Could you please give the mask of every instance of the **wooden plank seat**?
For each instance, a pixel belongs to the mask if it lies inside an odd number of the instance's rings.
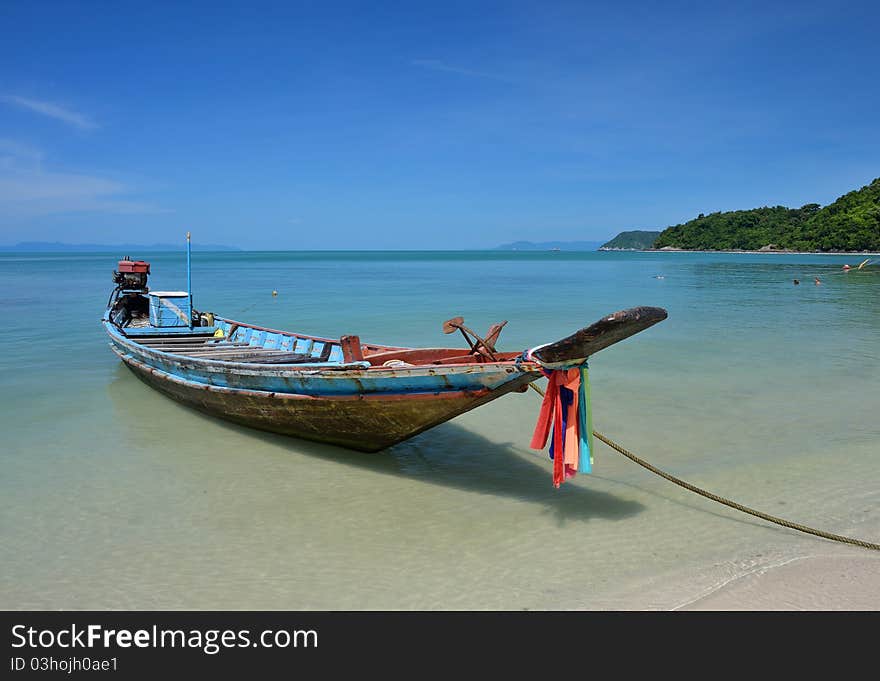
[[[196,336],[183,338],[177,337],[164,338],[160,337],[156,338],[137,338],[133,339],[136,343],[147,345],[159,344],[168,345],[175,345],[198,344],[215,342],[230,342],[223,338],[216,338],[212,336]]]
[[[299,353],[255,349],[251,351],[209,352],[192,352],[182,353],[186,356],[203,359],[214,359],[222,361],[235,362],[283,364],[296,364],[322,361],[320,359],[311,355]]]
[[[150,342],[154,341],[175,342],[181,342],[207,340],[216,339],[212,332],[206,332],[204,333],[172,334],[136,333],[126,336],[131,340],[138,342]]]
[[[236,362],[279,364],[321,363],[328,361],[334,349],[339,347],[338,343],[324,342],[319,356],[308,352],[294,352],[290,349],[272,347],[256,346],[244,341],[230,341],[225,338],[218,338],[211,336],[196,337],[179,335],[136,339],[138,344],[156,351],[176,354],[194,358]],[[308,344],[310,348],[315,345],[315,340]]]
[[[199,350],[203,349],[207,350],[243,347],[253,347],[246,343],[243,342],[239,343],[214,343],[192,344],[173,344],[169,345],[161,344],[142,344],[148,347],[157,350],[171,352],[178,352],[192,350]]]

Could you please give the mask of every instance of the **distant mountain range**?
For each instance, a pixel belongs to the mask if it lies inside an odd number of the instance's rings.
[[[601,241],[558,241],[540,242],[518,241],[512,243],[504,244],[497,246],[494,250],[538,251],[556,250],[569,251],[595,251],[604,243]]]
[[[139,244],[70,244],[58,242],[21,242],[11,246],[0,246],[0,252],[108,252],[124,254],[134,254],[138,252],[173,251],[185,251],[185,244],[153,244],[149,245]],[[240,248],[223,245],[192,243],[193,248],[199,251],[240,251]]]

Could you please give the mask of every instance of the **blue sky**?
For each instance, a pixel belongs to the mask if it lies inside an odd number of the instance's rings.
[[[190,229],[196,241],[265,249],[482,248],[513,240],[603,240],[625,229],[665,227],[711,211],[829,201],[880,176],[880,36],[880,2],[589,3],[583,2],[297,3],[0,2],[0,245],[29,240],[80,242],[176,242]]]

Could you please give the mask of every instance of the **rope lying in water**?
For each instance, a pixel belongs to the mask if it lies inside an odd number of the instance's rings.
[[[834,541],[853,545],[872,550],[880,550],[880,544],[873,543],[826,532],[770,515],[709,492],[693,485],[659,469],[630,452],[620,445],[593,429],[593,435],[611,448],[648,470],[690,491],[739,511],[788,528]],[[544,394],[542,390],[533,384],[528,384],[540,394]]]
[[[593,435],[607,445],[648,470],[670,481],[702,496],[740,511],[779,525],[827,539],[862,547],[867,549],[880,550],[880,545],[827,532],[782,519],[745,506],[692,485],[655,467],[649,463],[641,459],[610,439],[594,430]]]

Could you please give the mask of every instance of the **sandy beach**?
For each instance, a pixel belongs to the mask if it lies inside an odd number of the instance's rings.
[[[679,606],[676,610],[734,611],[806,610],[871,611],[880,609],[880,553],[872,555],[866,551],[866,555],[809,556],[790,559],[777,565],[760,568],[719,586],[716,590],[693,601]]]
[[[711,250],[689,249],[670,247],[665,247],[658,249],[633,249],[601,248],[597,251],[606,252],[628,252],[651,253],[691,253],[714,254],[737,254],[760,255],[801,255],[834,256],[871,257],[880,256],[879,252],[859,251],[800,251],[779,249],[761,250]]]

